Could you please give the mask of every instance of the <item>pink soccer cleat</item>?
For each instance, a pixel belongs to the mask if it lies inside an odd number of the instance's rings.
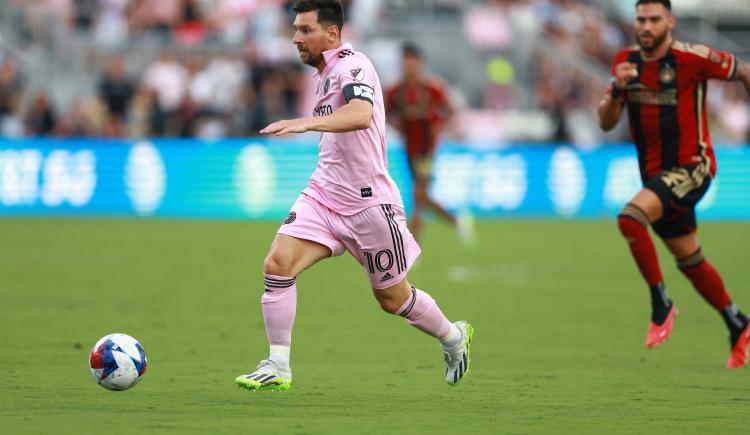
[[[750,322],[748,324],[734,344],[727,362],[727,368],[733,369],[734,368],[740,368],[746,364],[748,356],[748,346],[750,342]]]
[[[650,322],[649,328],[646,341],[646,347],[651,349],[657,347],[668,339],[671,333],[677,313],[676,305],[672,304],[669,312],[664,322],[660,325],[655,324],[654,322]]]

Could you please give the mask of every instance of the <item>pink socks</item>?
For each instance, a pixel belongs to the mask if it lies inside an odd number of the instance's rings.
[[[428,294],[412,286],[412,295],[396,313],[401,316],[406,318],[411,325],[432,336],[439,339],[445,339],[451,331],[452,324],[442,312],[432,297]]]
[[[276,348],[285,350],[286,358],[278,358],[288,360],[288,349],[291,344],[292,331],[296,312],[296,279],[292,278],[265,274],[265,291],[261,299],[264,318],[268,340],[272,350]],[[428,294],[412,286],[412,295],[396,313],[406,318],[411,325],[432,336],[441,340],[444,345],[452,344],[460,338],[460,333],[442,312],[432,297]]]
[[[265,291],[261,299],[261,301],[268,340],[270,345],[278,345],[291,346],[292,327],[295,321],[297,292],[296,287],[296,278],[291,278],[265,274]]]

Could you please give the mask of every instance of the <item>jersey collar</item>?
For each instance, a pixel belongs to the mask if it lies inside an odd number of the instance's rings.
[[[339,60],[338,56],[340,52],[347,50],[353,51],[353,46],[349,43],[345,43],[338,47],[322,52],[323,56],[326,63],[326,67],[324,69],[322,74],[316,70],[315,74],[316,76],[324,74],[332,68]]]

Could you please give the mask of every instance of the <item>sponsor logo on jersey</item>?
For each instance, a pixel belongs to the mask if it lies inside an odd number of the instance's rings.
[[[390,273],[386,272],[383,276],[380,281],[381,283],[392,279],[394,278]]]
[[[354,80],[361,81],[363,80],[365,76],[364,72],[362,68],[359,68],[355,69],[349,70]]]
[[[313,111],[313,116],[328,116],[334,113],[331,105],[325,104],[327,105],[323,105],[316,107]]]
[[[628,102],[635,104],[662,105],[678,105],[678,98],[677,89],[668,89],[663,91],[641,90],[628,90]]]
[[[364,198],[372,197],[373,195],[372,188],[370,187],[363,187],[365,188],[361,188],[361,197]]]

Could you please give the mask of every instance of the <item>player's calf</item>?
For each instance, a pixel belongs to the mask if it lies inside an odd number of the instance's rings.
[[[678,259],[677,264],[681,272],[690,280],[694,287],[704,298],[707,302],[720,312],[727,308],[731,302],[730,296],[726,291],[723,281],[721,277],[713,266],[708,262],[699,248],[696,252],[684,258]]]
[[[652,331],[662,326],[668,317],[673,306],[672,301],[668,298],[662,276],[655,247],[648,231],[650,224],[649,218],[646,212],[636,205],[629,203],[621,211],[618,217],[618,226],[622,234],[628,243],[632,255],[644,279],[649,287],[651,298],[652,312],[649,336],[653,336]],[[655,345],[651,339],[651,348]],[[658,336],[664,336],[662,331]],[[658,343],[664,342],[665,338]]]
[[[393,313],[407,319],[410,324],[420,330],[438,339],[442,339],[448,336],[451,332],[452,324],[442,312],[433,298],[427,293],[412,286],[407,282],[406,284],[410,290],[410,295],[402,305],[396,310]]]
[[[628,245],[641,273],[649,286],[653,286],[662,282],[663,279],[654,245],[648,231],[648,227],[650,223],[648,216],[645,211],[633,204],[627,204],[621,211],[618,217],[618,226]]]
[[[454,385],[468,373],[469,363],[469,350],[473,332],[471,325],[463,321],[451,323],[440,309],[435,301],[429,294],[412,286],[405,280],[395,286],[384,290],[374,290],[384,311],[406,318],[409,324],[439,340],[443,351],[444,360],[446,364],[446,380],[448,384]],[[403,297],[404,291],[408,292],[408,297]]]
[[[737,368],[746,364],[748,356],[748,344],[750,344],[750,322],[747,316],[738,309],[732,302],[719,273],[705,257],[700,248],[697,251],[686,257],[678,259],[678,266],[682,273],[690,280],[694,287],[704,298],[710,304],[719,312],[724,320],[730,335],[729,339],[731,352],[727,364],[727,368]]]

